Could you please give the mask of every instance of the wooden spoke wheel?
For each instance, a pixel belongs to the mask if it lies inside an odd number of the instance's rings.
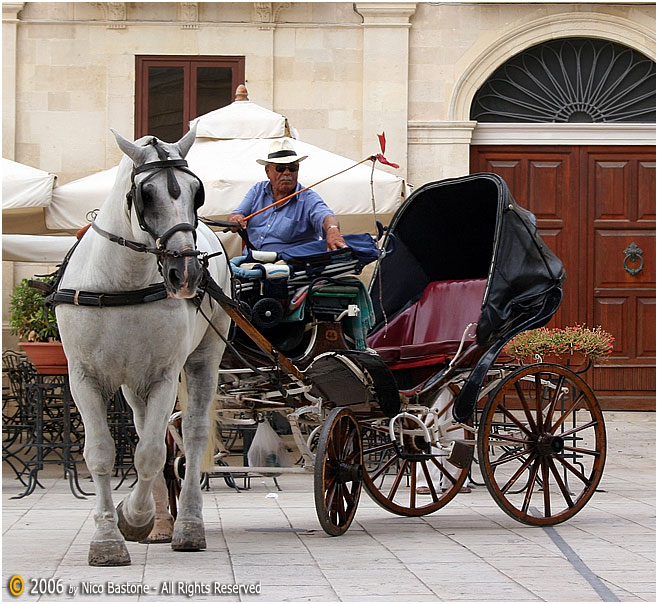
[[[316,510],[321,526],[329,535],[338,536],[347,531],[355,515],[361,490],[362,478],[362,455],[359,425],[352,412],[346,408],[335,408],[327,417],[320,432],[315,462],[314,493]]]
[[[486,485],[497,504],[511,517],[523,523],[533,525],[553,525],[569,519],[582,509],[594,493],[602,475],[606,452],[606,436],[603,416],[595,395],[581,377],[563,366],[544,363],[523,367],[508,375],[491,393],[483,411],[478,433],[478,456]]]
[[[363,460],[363,479],[366,490],[372,499],[386,510],[402,516],[420,516],[432,513],[443,507],[457,495],[467,479],[474,447],[462,444],[467,459],[460,462],[466,467],[458,467],[450,463],[446,452],[430,447],[422,436],[404,437],[401,446],[391,441],[388,426],[374,421],[362,423]],[[454,438],[464,441],[473,441],[473,433],[458,427]],[[439,422],[452,413],[452,404],[447,404],[439,414]],[[406,418],[401,420],[401,428],[413,429],[415,424]],[[418,485],[419,481],[423,483],[423,488]]]

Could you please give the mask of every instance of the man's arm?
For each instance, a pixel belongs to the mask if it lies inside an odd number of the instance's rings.
[[[327,242],[327,250],[333,250],[348,247],[343,238],[340,232],[340,227],[337,218],[332,214],[328,214],[323,221],[323,229],[325,233],[325,237]]]

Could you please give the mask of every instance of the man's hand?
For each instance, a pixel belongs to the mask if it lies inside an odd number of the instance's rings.
[[[327,248],[329,251],[348,247],[342,236],[338,227],[337,226],[333,226],[327,229],[326,234]]]
[[[239,226],[231,227],[231,232],[235,232],[241,228],[245,229],[247,227],[247,223],[245,219],[245,216],[241,214],[236,213],[228,216],[227,220],[230,222],[235,222]]]

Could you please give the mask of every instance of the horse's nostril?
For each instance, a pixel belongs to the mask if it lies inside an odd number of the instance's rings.
[[[183,280],[181,275],[177,268],[171,268],[169,271],[169,283],[175,286],[179,286],[181,285]]]

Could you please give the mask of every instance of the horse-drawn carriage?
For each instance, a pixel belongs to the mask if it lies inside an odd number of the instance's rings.
[[[395,514],[417,517],[441,509],[461,491],[476,456],[485,485],[501,508],[515,519],[528,524],[546,525],[561,522],[577,513],[591,497],[601,477],[605,456],[604,420],[594,394],[581,377],[565,367],[541,362],[520,367],[500,360],[503,346],[520,331],[545,325],[561,304],[562,265],[537,235],[534,216],[516,204],[503,181],[494,174],[477,174],[429,184],[416,191],[397,212],[386,232],[368,298],[354,274],[376,258],[365,239],[346,239],[355,249],[325,253],[321,243],[287,251],[279,264],[256,264],[248,270],[238,269],[237,292],[244,313],[279,353],[287,355],[302,374],[291,372],[257,340],[238,327],[219,371],[217,422],[223,428],[257,424],[269,410],[287,414],[301,458],[300,465],[275,469],[279,473],[314,471],[316,508],[321,525],[331,536],[345,533],[355,515],[362,483],[374,501]],[[241,473],[272,474],[272,467],[225,467],[229,449],[220,442],[215,472],[225,477]],[[175,458],[174,474],[184,476],[184,457]]]
[[[166,422],[174,404],[180,371],[185,369],[189,402],[180,433],[170,421],[170,434],[184,454],[174,465],[182,484],[171,548],[179,551],[205,548],[199,479],[201,458],[209,427],[208,408],[215,397],[218,404],[214,420],[223,426],[253,424],[271,410],[286,415],[303,461],[294,467],[226,466],[221,445],[214,471],[228,477],[233,473],[314,472],[315,503],[321,525],[331,536],[345,533],[355,516],[362,484],[377,503],[395,514],[417,516],[439,510],[461,490],[476,455],[486,487],[503,510],[522,523],[545,525],[564,521],[581,510],[600,482],[605,458],[605,427],[596,398],[581,376],[565,367],[541,362],[524,366],[506,364],[500,355],[506,343],[520,331],[545,325],[561,304],[562,264],[538,237],[533,216],[514,202],[503,180],[492,174],[480,174],[428,184],[412,193],[395,215],[383,238],[381,254],[368,235],[350,250],[300,256],[289,250],[283,264],[267,263],[257,255],[237,283],[230,276],[226,255],[208,228],[197,224],[197,210],[203,202],[203,187],[183,160],[194,139],[193,131],[174,145],[151,139],[132,143],[116,136],[124,153],[115,188],[91,229],[65,263],[53,300],[68,361],[72,392],[86,422],[86,461],[98,489],[96,527],[89,554],[90,565],[113,565],[130,563],[123,539],[140,540],[149,535],[155,515],[151,490],[163,468]],[[133,410],[140,441],[135,455],[138,483],[114,513],[109,482],[113,452],[104,421],[104,397],[121,386]],[[377,260],[369,293],[354,276],[368,260]],[[237,327],[229,335],[229,316]],[[418,494],[421,481],[427,494]]]

